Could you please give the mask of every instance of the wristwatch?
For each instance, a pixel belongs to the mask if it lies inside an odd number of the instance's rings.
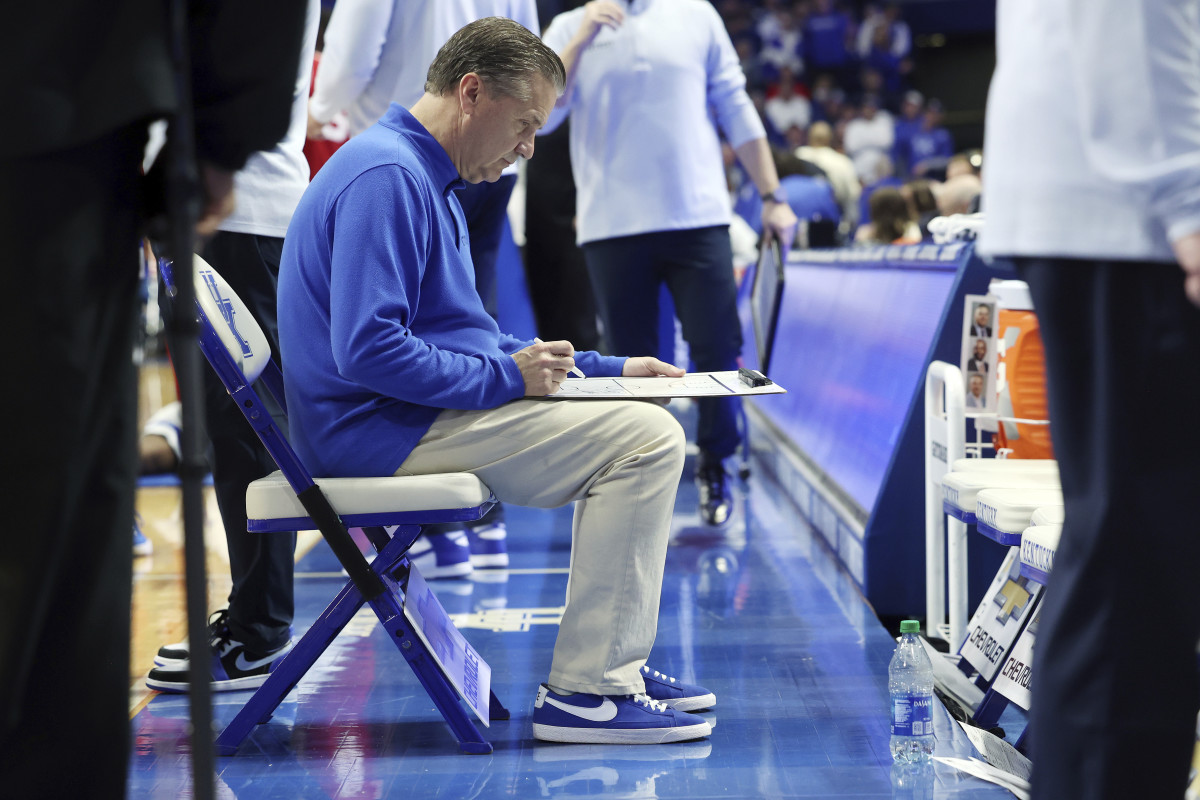
[[[783,204],[787,202],[786,194],[781,185],[777,189],[770,193],[765,193],[761,195],[761,200],[765,203],[769,201],[779,204]]]

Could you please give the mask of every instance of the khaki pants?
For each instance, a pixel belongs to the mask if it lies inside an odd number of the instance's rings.
[[[596,694],[630,694],[645,691],[640,672],[655,638],[670,521],[684,458],[684,433],[670,413],[655,404],[637,401],[517,400],[495,409],[476,411],[444,410],[398,471],[398,475],[461,471],[475,473],[502,502],[542,508],[558,507],[576,500],[566,607],[556,642],[549,683],[561,689]]]

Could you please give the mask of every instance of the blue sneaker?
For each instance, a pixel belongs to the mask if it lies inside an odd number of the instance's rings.
[[[477,569],[485,569],[506,568],[510,564],[506,546],[506,526],[504,521],[476,528],[468,526],[467,530],[470,552],[470,561],[472,566]]]
[[[429,579],[465,577],[473,571],[470,549],[466,533],[461,530],[455,530],[444,534],[420,535],[409,549],[407,556],[416,566],[423,577]]]
[[[654,670],[647,666],[643,666],[642,671],[646,692],[649,697],[677,711],[692,711],[710,708],[716,705],[716,698],[714,693],[698,685],[687,684]]]
[[[135,557],[152,555],[153,551],[153,545],[151,541],[142,531],[139,523],[139,519],[135,516],[133,527],[133,554]]]
[[[554,692],[542,683],[536,697],[533,715],[533,733],[535,738],[544,741],[580,743],[635,744],[657,744],[695,739],[708,736],[711,732],[710,724],[701,718],[669,708],[645,695],[607,696],[579,693],[563,696]]]

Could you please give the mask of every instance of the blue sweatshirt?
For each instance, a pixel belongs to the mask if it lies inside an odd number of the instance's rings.
[[[378,476],[394,474],[442,409],[487,409],[524,396],[524,380],[511,354],[532,344],[501,333],[476,294],[466,223],[454,190],[465,185],[445,150],[408,111],[393,103],[380,122],[342,146],[318,173],[302,197],[285,237],[278,288],[279,333],[292,445],[315,476]],[[588,376],[619,376],[625,360],[579,351],[575,361]]]

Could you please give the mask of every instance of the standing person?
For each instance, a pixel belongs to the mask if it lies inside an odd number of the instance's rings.
[[[998,66],[990,88],[986,122],[986,224],[980,245],[985,253],[1014,259],[1018,275],[1029,284],[1045,348],[1052,439],[1062,481],[1066,517],[1053,572],[1047,585],[1035,654],[1031,729],[1035,799],[1181,797],[1194,747],[1197,706],[1196,647],[1200,625],[1194,578],[1200,570],[1200,541],[1191,525],[1194,491],[1200,483],[1200,430],[1177,414],[1200,406],[1200,174],[1200,4],[1197,0],[1000,0],[997,18]]]
[[[543,38],[562,57],[569,77],[547,131],[571,114],[571,156],[578,189],[578,240],[583,248],[609,345],[614,352],[656,352],[660,285],[670,289],[695,368],[702,371],[736,370],[742,344],[728,227],[731,217],[718,133],[718,124],[763,198],[762,218],[765,235],[782,238],[788,249],[798,223],[782,191],[761,120],[748,96],[736,53],[716,10],[704,0],[640,0],[626,9],[610,0],[598,0],[554,18]],[[731,508],[723,461],[739,447],[738,398],[699,399],[698,476],[701,519],[710,524],[724,524]]]
[[[6,368],[30,385],[4,393],[3,418],[15,422],[5,439],[4,505],[27,511],[34,528],[10,532],[0,551],[0,785],[9,797],[124,799],[130,749],[128,699],[132,568],[130,548],[137,466],[136,369],[132,358],[138,314],[139,241],[145,232],[147,210],[163,201],[147,195],[140,173],[149,122],[178,111],[171,32],[166,3],[127,1],[19,3],[6,10],[7,22],[20,32],[2,49],[0,64],[13,79],[3,89],[3,107],[16,123],[0,127],[0,236],[6,288],[13,300],[5,310],[1,354]],[[297,60],[302,18],[289,1],[223,5],[218,13],[197,13],[182,21],[190,51],[196,153],[201,191],[197,234],[208,235],[232,205],[232,175],[253,151],[272,147],[286,129],[293,73],[277,66]],[[246,31],[269,30],[272,35],[241,48]]]
[[[394,102],[408,109],[424,95],[427,70],[439,48],[466,23],[488,16],[508,17],[535,33],[540,31],[535,0],[351,0],[335,6],[324,36],[325,47],[309,109],[309,136],[317,136],[323,124],[340,111],[348,113],[351,137],[373,125]],[[481,521],[465,526],[457,523],[427,526],[410,553],[428,577],[456,577],[469,574],[474,567],[507,567],[507,532],[503,504],[497,503]],[[517,179],[516,164],[508,166],[499,180],[465,185],[458,190],[468,229],[476,290],[493,319],[499,318],[496,297],[496,264],[507,218],[507,206]]]
[[[449,39],[430,66],[425,94],[408,110],[394,103],[380,122],[339,149],[305,191],[285,241],[279,288],[280,334],[292,439],[300,456],[317,476],[407,475],[466,470],[476,475],[503,501],[552,508],[575,501],[568,596],[548,679],[538,690],[532,719],[535,738],[571,742],[656,743],[708,736],[708,722],[682,711],[715,704],[713,693],[666,678],[644,665],[655,636],[670,522],[684,454],[683,431],[666,410],[651,403],[621,401],[547,402],[574,364],[596,376],[681,376],[683,370],[650,357],[622,359],[572,349],[568,341],[526,342],[501,333],[474,290],[462,211],[454,191],[461,182],[496,181],[507,164],[533,155],[535,134],[545,121],[565,78],[561,62],[536,35],[511,20],[492,16],[469,24]]]
[[[209,441],[213,486],[226,536],[232,584],[226,608],[211,616],[212,684],[213,691],[241,690],[259,687],[291,646],[291,626],[294,614],[294,584],[295,532],[247,533],[246,492],[249,483],[279,469],[212,369],[203,369],[206,429]],[[293,212],[309,180],[309,167],[304,152],[308,99],[320,11],[320,0],[308,0],[305,32],[295,80],[290,124],[284,137],[271,150],[253,154],[234,178],[238,206],[220,223],[214,236],[203,246],[202,255],[229,283],[267,335],[273,352],[278,352],[276,289],[283,240]],[[161,647],[145,682],[151,688],[168,692],[188,692],[189,650],[186,641]],[[273,416],[287,430],[283,411],[273,407]]]

